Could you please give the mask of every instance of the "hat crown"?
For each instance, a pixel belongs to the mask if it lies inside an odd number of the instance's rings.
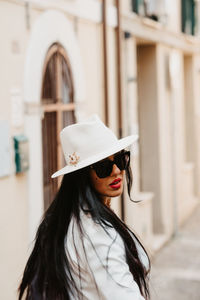
[[[82,161],[90,158],[107,149],[117,142],[117,138],[111,130],[107,127],[104,124],[97,115],[94,115],[84,122],[82,122],[68,126],[63,129],[60,134],[61,142],[64,155],[67,165],[71,164],[72,165]]]
[[[51,177],[53,178],[62,175],[67,174],[88,166],[107,157],[124,149],[138,139],[138,135],[132,135],[118,140],[114,133],[107,127],[104,124],[97,115],[93,115],[85,121],[65,127],[60,133],[61,143],[66,162],[66,166],[54,173]]]

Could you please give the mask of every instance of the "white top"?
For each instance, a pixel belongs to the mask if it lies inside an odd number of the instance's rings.
[[[126,262],[124,243],[120,236],[113,227],[106,227],[107,232],[98,224],[94,222],[90,215],[87,215],[81,212],[81,219],[84,232],[82,244],[78,227],[74,217],[70,223],[65,243],[66,253],[71,265],[71,272],[79,291],[82,291],[82,300],[144,300],[145,300],[141,294],[139,288],[132,275]],[[139,255],[140,258],[145,267],[148,268],[148,259],[144,251],[137,241],[135,240]],[[71,300],[76,300],[80,298],[71,296]],[[80,269],[81,281],[79,278],[79,271]]]

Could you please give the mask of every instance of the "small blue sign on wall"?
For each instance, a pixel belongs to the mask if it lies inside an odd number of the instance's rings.
[[[6,120],[0,120],[0,177],[4,177],[10,175],[11,173],[11,159],[10,148],[9,129],[9,122]]]
[[[28,140],[26,136],[22,134],[13,137],[14,141],[15,155],[16,173],[21,173],[27,171],[29,167],[29,163],[28,146]]]

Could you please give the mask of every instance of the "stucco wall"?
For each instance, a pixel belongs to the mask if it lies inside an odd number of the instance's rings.
[[[0,213],[1,225],[1,264],[0,279],[2,283],[0,298],[8,300],[16,299],[16,292],[27,258],[32,246],[31,241],[33,237],[33,228],[30,235],[30,213],[34,214],[34,207],[30,206],[29,197],[29,189],[31,184],[34,190],[34,182],[41,178],[35,172],[32,178],[28,180],[28,173],[16,176],[14,172],[15,168],[14,163],[14,152],[12,150],[11,157],[12,170],[11,175],[0,180],[1,194],[2,192]],[[0,118],[8,121],[10,125],[10,138],[11,148],[13,150],[12,135],[20,133],[27,133],[33,130],[40,130],[41,116],[39,112],[35,114],[25,116],[22,126],[17,128],[12,126],[11,105],[11,91],[17,88],[23,101],[24,101],[24,74],[28,48],[33,27],[38,18],[42,15],[43,11],[39,9],[30,9],[30,29],[27,28],[25,10],[23,5],[6,2],[2,2],[0,12],[1,26],[0,33],[3,38],[3,47],[1,47],[1,70],[5,71],[0,73],[0,78],[2,83],[0,91],[0,103],[1,105]],[[81,57],[85,71],[86,95],[80,104],[79,108],[83,113],[82,117],[86,116],[92,113],[97,113],[104,119],[104,112],[102,91],[103,79],[102,75],[103,71],[102,52],[101,26],[94,23],[81,20],[65,14],[68,20],[76,30],[76,34],[80,49]],[[41,142],[39,136],[35,136],[34,141],[29,141],[29,146],[37,145]],[[36,223],[38,224],[41,214]],[[9,26],[14,23],[16,26]]]
[[[132,147],[133,188],[132,195],[133,200],[144,200],[136,205],[125,196],[125,220],[140,236],[148,245],[152,246],[156,233],[153,229],[153,209],[160,213],[160,220],[155,219],[154,223],[161,224],[162,232],[168,238],[174,230],[174,217],[177,212],[177,226],[187,219],[195,205],[200,194],[198,182],[200,171],[200,143],[198,138],[200,126],[199,83],[200,56],[196,50],[190,53],[191,59],[190,70],[184,62],[184,54],[180,44],[176,40],[173,45],[178,45],[179,49],[175,49],[165,43],[159,41],[160,35],[155,34],[156,30],[164,36],[165,33],[155,26],[149,38],[147,27],[141,23],[141,38],[132,36],[125,41],[123,36],[122,61],[123,66],[122,71],[123,105],[122,109],[123,123],[123,136],[131,134],[143,133],[139,142]],[[16,299],[16,290],[28,255],[31,249],[31,242],[43,210],[42,187],[41,131],[40,90],[41,82],[39,78],[42,74],[32,73],[31,68],[35,65],[37,70],[41,70],[47,49],[41,47],[47,42],[41,40],[33,47],[34,41],[43,36],[36,32],[34,39],[32,35],[39,18],[46,19],[40,22],[47,27],[45,9],[41,4],[36,8],[36,4],[30,7],[30,28],[28,28],[26,11],[22,1],[10,2],[2,1],[0,5],[0,34],[2,38],[0,62],[1,67],[0,74],[1,85],[0,94],[0,118],[8,121],[10,127],[11,161],[11,175],[0,179],[1,200],[0,205],[0,223],[1,244],[0,253],[1,261],[0,280],[2,284],[0,295],[1,299],[12,300]],[[65,34],[66,27],[53,31],[58,23],[54,24],[44,37],[53,42],[63,40],[63,35],[67,53],[70,57],[76,80],[77,114],[79,120],[93,113],[98,113],[104,121],[104,88],[103,43],[102,26],[100,22],[101,10],[100,1],[92,1],[95,5],[91,6],[95,13],[89,16],[88,10],[84,10],[80,18],[80,11],[75,10],[74,1],[71,5],[73,10],[66,12],[70,5],[68,0],[66,4],[67,10],[51,8],[52,13],[56,13],[57,23],[59,18],[58,13],[69,24],[70,33]],[[109,125],[118,136],[117,77],[117,59],[115,21],[115,10],[112,10],[112,19],[109,23],[108,32],[108,76],[109,98]],[[187,71],[193,78],[190,87],[193,91],[194,101],[194,116],[196,144],[197,149],[194,156],[195,170],[186,158],[187,142],[184,95],[190,92],[184,90],[184,75]],[[30,153],[32,166],[38,165],[35,169],[19,176],[14,174],[14,154],[12,142],[13,135],[25,132],[29,137]],[[18,91],[23,101],[39,104],[35,112],[30,114],[26,112],[24,121],[20,127],[13,126],[11,93],[13,89]],[[174,1],[170,0],[168,10],[170,15],[168,29],[178,33],[180,26],[180,0],[174,8]],[[154,155],[155,163],[150,172],[146,163],[141,166],[141,157],[147,158]],[[120,199],[115,199],[111,205],[120,216]],[[123,1],[122,9],[125,13],[129,9],[130,1]],[[38,60],[31,61],[36,51],[41,54]],[[192,50],[193,44],[189,42],[185,47]],[[136,25],[131,17],[129,21],[132,27]],[[140,68],[143,68],[143,78],[139,76]],[[159,190],[159,197],[155,198],[156,189]],[[139,118],[143,113],[143,120],[141,125]],[[147,129],[142,133],[144,123]],[[26,73],[29,79],[26,85]],[[146,146],[141,150],[142,142]],[[149,41],[154,34],[154,41]],[[141,93],[144,101],[141,104]],[[39,182],[39,188],[35,185]],[[143,46],[142,50],[137,47]],[[152,188],[156,183],[156,188]]]
[[[11,116],[12,105],[11,98],[11,92],[17,88],[22,98],[23,91],[23,83],[25,51],[27,39],[27,34],[25,25],[24,10],[22,7],[12,4],[1,2],[0,17],[1,23],[0,30],[0,34],[2,38],[0,62],[1,67],[0,78],[1,82],[0,97],[0,118],[8,121],[10,128],[9,134],[11,151],[10,155],[11,165],[11,172],[10,176],[0,179],[1,200],[0,201],[0,235],[1,239],[0,256],[1,258],[0,279],[2,283],[0,295],[0,299],[16,299],[16,291],[22,271],[22,267],[27,259],[28,249],[28,210],[27,187],[27,174],[15,175],[13,136],[14,135],[23,132],[23,124],[18,128],[13,127]],[[15,23],[15,27],[10,25]]]

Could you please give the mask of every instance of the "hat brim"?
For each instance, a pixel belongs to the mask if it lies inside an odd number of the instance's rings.
[[[138,140],[138,135],[132,135],[127,137],[126,137],[119,140],[113,146],[108,149],[105,148],[105,151],[102,152],[97,155],[92,156],[80,162],[76,165],[68,165],[59,170],[52,175],[51,178],[53,178],[76,171],[93,164],[105,158],[122,150],[134,143],[134,142]]]

